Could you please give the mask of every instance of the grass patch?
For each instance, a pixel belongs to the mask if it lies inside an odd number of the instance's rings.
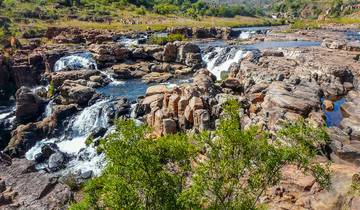
[[[152,30],[159,31],[164,30],[168,28],[175,27],[204,27],[208,28],[213,27],[236,27],[257,26],[279,24],[266,19],[250,17],[237,16],[233,18],[209,17],[203,17],[198,20],[190,18],[180,17],[172,15],[166,15],[168,16],[152,14],[148,12],[145,16],[132,16],[128,13],[124,16],[134,20],[135,24],[129,24],[115,20],[111,22],[106,23],[83,21],[72,19],[68,20],[66,19],[58,20],[52,23],[48,23],[44,22],[45,25],[50,26],[56,25],[60,27],[74,27],[86,30],[94,29],[103,30],[108,30],[120,32],[141,31]]]

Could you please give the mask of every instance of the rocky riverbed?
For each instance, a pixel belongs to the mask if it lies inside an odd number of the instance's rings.
[[[222,113],[222,106],[228,99],[236,99],[241,105],[241,125],[244,129],[253,124],[271,132],[276,132],[284,121],[293,121],[302,118],[316,126],[327,126],[331,141],[329,158],[333,161],[333,187],[328,191],[322,190],[316,185],[313,177],[301,175],[292,165],[286,169],[284,180],[281,185],[268,191],[261,201],[273,209],[359,209],[360,198],[347,193],[353,176],[360,173],[360,85],[360,37],[356,28],[335,27],[327,29],[283,33],[286,27],[224,28],[202,29],[180,28],[170,29],[164,33],[180,33],[188,37],[187,41],[169,43],[165,45],[150,45],[145,42],[153,32],[134,34],[118,34],[106,31],[81,31],[77,29],[65,29],[51,28],[43,35],[53,40],[53,44],[41,44],[38,38],[32,38],[11,56],[0,55],[0,151],[0,208],[9,209],[17,208],[30,209],[59,209],[73,199],[73,194],[63,179],[70,176],[78,183],[100,174],[105,164],[104,157],[96,151],[97,140],[111,132],[113,120],[120,117],[133,118],[140,123],[146,123],[154,128],[154,134],[160,136],[180,131],[195,132],[214,129]],[[94,139],[91,144],[86,143],[89,137]]]

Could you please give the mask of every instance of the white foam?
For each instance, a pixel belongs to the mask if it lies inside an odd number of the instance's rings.
[[[71,69],[72,70],[77,69],[81,69],[83,68],[88,69],[90,68],[97,69],[97,65],[95,60],[92,58],[92,54],[87,52],[83,53],[78,53],[73,55],[67,56],[61,58],[55,63],[54,67],[54,71],[59,71],[67,69]]]
[[[221,72],[226,71],[228,71],[232,63],[237,63],[244,57],[245,53],[246,52],[241,49],[238,49],[234,48],[231,50],[237,50],[234,56],[232,58],[231,54],[233,53],[228,53],[229,55],[226,60],[222,63],[218,65],[215,65],[217,59],[221,56],[220,54],[223,49],[224,48],[218,47],[213,51],[217,52],[217,55],[210,59],[211,58],[209,58],[212,53],[212,52],[207,54],[204,56],[204,60],[207,64],[207,68],[210,72],[214,74],[218,80],[221,80]]]

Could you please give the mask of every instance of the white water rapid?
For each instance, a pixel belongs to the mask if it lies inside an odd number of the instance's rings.
[[[82,52],[84,53],[78,53],[68,56],[63,57],[56,62],[54,66],[54,71],[70,70],[83,69],[81,68],[90,69],[97,69],[97,65],[91,53],[87,52]]]
[[[240,62],[244,57],[245,56],[247,51],[244,50],[236,47],[216,47],[213,51],[206,53],[203,57],[204,62],[207,64],[207,69],[216,76],[218,80],[221,80],[221,76],[222,72],[226,72],[228,71],[231,64]]]

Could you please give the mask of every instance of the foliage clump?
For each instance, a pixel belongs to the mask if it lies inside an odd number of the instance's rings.
[[[166,36],[161,36],[155,35],[151,36],[148,42],[150,44],[164,45],[168,43],[169,42],[179,41],[183,41],[186,40],[185,36],[181,34],[170,34]]]
[[[241,129],[237,102],[231,100],[225,108],[225,113],[217,129],[213,132],[207,132],[192,135],[183,133],[156,138],[150,136],[150,129],[143,125],[138,126],[131,120],[121,120],[116,123],[116,132],[105,138],[102,144],[108,163],[102,175],[88,182],[84,188],[85,197],[80,203],[72,205],[69,209],[214,209],[257,209],[259,205],[259,198],[268,188],[279,183],[284,166],[291,164],[297,166],[306,173],[312,173],[320,185],[325,188],[329,186],[330,175],[327,168],[313,161],[316,155],[321,154],[322,149],[327,145],[328,137],[324,129],[316,129],[302,121],[291,124],[284,125],[283,129],[273,136],[257,127],[252,127],[245,130]]]

